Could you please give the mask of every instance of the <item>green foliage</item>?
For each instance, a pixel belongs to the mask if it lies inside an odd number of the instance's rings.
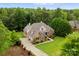
[[[74,32],[72,33],[68,35],[67,34],[67,38],[73,40],[71,39],[75,39],[79,38],[79,32]]]
[[[19,41],[20,35],[22,38],[21,34],[19,34],[21,35],[17,34],[17,32],[13,31],[12,32],[7,29],[0,20],[0,53],[6,50],[17,43]]]
[[[73,32],[73,33],[68,35],[66,38],[68,40],[64,45],[62,51],[63,49],[62,54],[62,55],[69,56],[79,56],[79,32]]]
[[[4,24],[8,29],[12,31],[13,30],[18,31],[22,31],[25,26],[29,23],[32,23],[30,24],[37,22],[43,21],[45,23],[49,25],[52,20],[51,19],[55,18],[59,18],[59,17],[63,19],[71,20],[75,20],[73,19],[78,20],[79,19],[78,14],[79,16],[79,11],[78,13],[79,9],[73,10],[67,10],[58,8],[54,10],[50,10],[45,8],[39,8],[35,9],[27,8],[0,8],[0,20],[1,18]]]
[[[78,9],[74,9],[73,12],[74,16],[75,14],[76,20],[79,20],[79,10]]]
[[[67,17],[69,17],[66,19],[71,20],[76,20],[76,17],[72,14],[68,13]]]
[[[55,30],[55,34],[59,36],[65,36],[71,32],[71,28],[67,20],[65,20],[61,18],[54,18],[51,23],[51,27]]]
[[[10,37],[10,31],[4,26],[2,22],[0,22],[0,52],[5,49],[9,47],[9,42],[11,38]]]
[[[59,8],[57,8],[54,13],[54,17],[52,18],[57,18],[61,17],[63,19],[67,19],[67,12],[66,12],[63,10]]]
[[[11,44],[14,45],[19,41],[20,37],[19,33],[18,35],[17,32],[13,31],[11,33],[11,40],[9,40],[13,43]]]
[[[15,12],[8,17],[7,15],[8,19],[7,20],[4,16],[5,19],[2,19],[2,20],[5,25],[6,26],[7,26],[9,30],[11,30],[22,31],[25,26],[25,24],[26,26],[28,22],[26,18],[27,18],[28,14],[22,9],[18,8],[14,11]]]
[[[8,29],[12,31],[13,30],[18,31],[22,31],[25,26],[29,23],[41,22],[42,21],[46,23],[47,25],[48,23],[50,18],[51,20],[53,15],[51,13],[54,11],[52,10],[53,11],[49,10],[45,9],[46,8],[41,9],[41,8],[36,9],[32,9],[26,8],[27,9],[21,8],[2,8],[4,9],[0,9],[1,13],[0,12],[0,17],[2,20],[4,24]],[[5,11],[6,14],[4,14]]]

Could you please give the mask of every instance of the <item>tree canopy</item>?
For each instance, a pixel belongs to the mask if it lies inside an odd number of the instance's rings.
[[[56,8],[58,9],[52,10],[44,8],[40,8],[38,7],[37,9],[27,8],[0,8],[0,18],[3,22],[6,27],[8,27],[9,31],[10,30],[22,31],[22,30],[28,23],[32,23],[30,24],[37,22],[43,21],[45,23],[49,25],[52,19],[54,18],[58,18],[59,17],[63,19],[64,20],[65,19],[69,21],[70,20],[79,20],[79,15],[78,17],[79,13],[79,9],[68,10],[64,9]]]

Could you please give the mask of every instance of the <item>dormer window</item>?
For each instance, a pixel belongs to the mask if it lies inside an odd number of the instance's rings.
[[[41,26],[40,29],[40,31],[46,31],[46,28],[43,26]]]

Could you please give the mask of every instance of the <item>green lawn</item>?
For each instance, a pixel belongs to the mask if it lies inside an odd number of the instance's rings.
[[[46,53],[51,56],[57,56],[61,55],[61,51],[63,44],[67,41],[62,37],[56,37],[55,36],[54,41],[42,44],[39,44],[35,46],[40,49]]]

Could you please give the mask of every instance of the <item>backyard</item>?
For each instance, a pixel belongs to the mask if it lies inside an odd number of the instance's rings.
[[[61,55],[61,51],[62,47],[66,40],[62,37],[56,37],[52,40],[55,40],[47,43],[41,44],[37,44],[36,47],[40,49],[49,55],[53,56],[57,56]]]

